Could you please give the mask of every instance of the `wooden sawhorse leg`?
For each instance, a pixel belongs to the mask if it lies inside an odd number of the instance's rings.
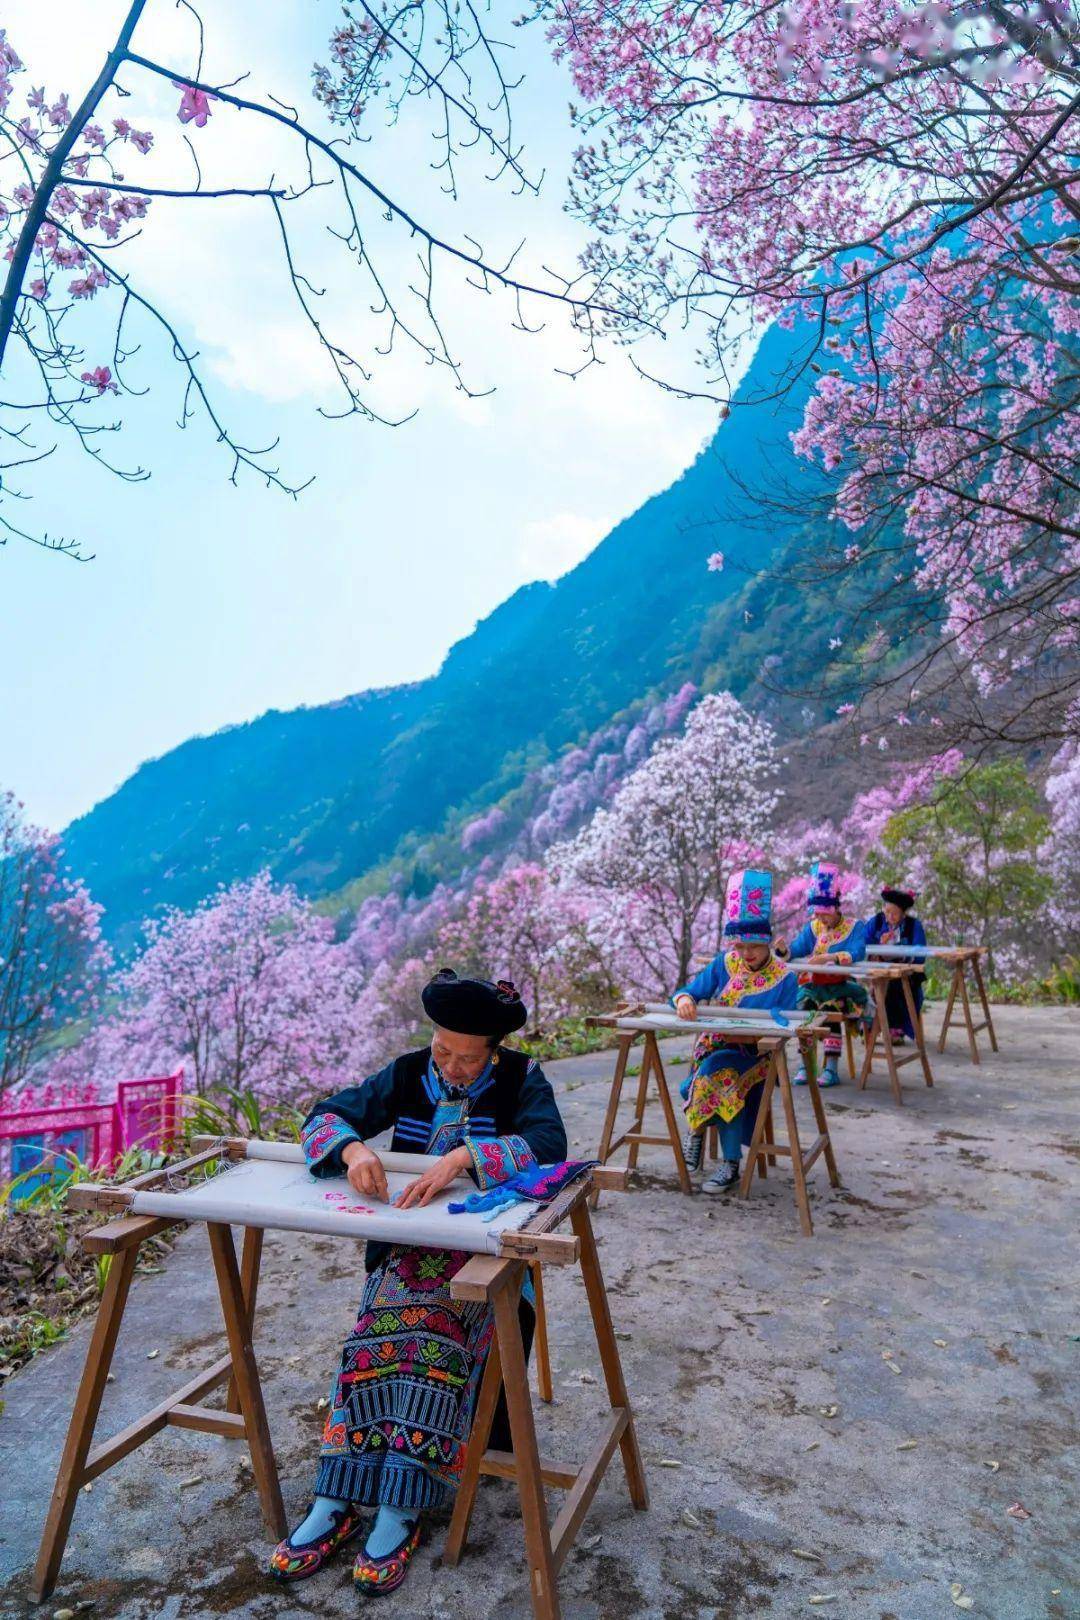
[[[946,1040],[959,990],[963,982],[964,968],[962,959],[953,962],[952,978],[938,1040],[938,1053],[944,1053],[946,1046]]]
[[[251,1342],[251,1323],[229,1227],[209,1228],[230,1352],[115,1436],[90,1449],[141,1243],[174,1223],[152,1217],[134,1216],[113,1221],[82,1239],[89,1252],[111,1255],[108,1277],[91,1336],[30,1588],[35,1603],[47,1599],[55,1586],[79,1490],[168,1425],[248,1440],[265,1523],[277,1540],[286,1533],[285,1517]],[[199,1403],[206,1394],[235,1375],[239,1412],[211,1409]],[[262,1234],[245,1228],[244,1274],[252,1280],[251,1310]]]
[[[602,1166],[624,1145],[628,1144],[628,1169],[636,1168],[640,1145],[671,1146],[682,1191],[690,1195],[693,1189],[682,1146],[682,1142],[655,1034],[652,1030],[646,1030],[644,1037],[633,1121],[628,1128],[615,1137],[614,1130],[634,1034],[620,1036],[619,1050],[598,1153],[598,1161]],[[643,1130],[650,1075],[654,1076],[667,1130],[667,1135],[650,1134]],[[599,1196],[599,1188],[591,1193],[591,1205],[595,1209]]]
[[[580,1242],[580,1262],[611,1409],[596,1447],[581,1468],[553,1464],[540,1459],[517,1310],[523,1272],[522,1262],[478,1258],[468,1263],[451,1282],[452,1297],[486,1300],[494,1311],[495,1331],[477,1403],[472,1433],[443,1556],[445,1564],[457,1565],[465,1547],[481,1473],[514,1479],[519,1493],[533,1612],[537,1620],[561,1620],[556,1578],[579,1532],[590,1502],[617,1449],[621,1450],[631,1501],[638,1510],[648,1507],[647,1487],[586,1200],[582,1198],[571,1211],[572,1227]],[[486,1448],[501,1386],[505,1391],[513,1448],[511,1453],[491,1453]],[[545,1486],[568,1490],[555,1524],[549,1523]]]
[[[859,1090],[865,1089],[871,1072],[876,1044],[880,1037],[883,1046],[893,1097],[897,1104],[903,1106],[903,1094],[894,1050],[889,1033],[889,1026],[885,1002],[886,994],[885,985],[876,980],[870,987],[875,1009],[873,1019],[866,1043],[866,1049],[858,1083]]]
[[[530,1272],[534,1290],[535,1308],[534,1346],[536,1359],[537,1385],[540,1398],[546,1403],[553,1402],[553,1392],[548,1331],[545,1302],[542,1264],[538,1261],[530,1263]]]
[[[630,1053],[636,1036],[632,1034],[621,1034],[618,1040],[618,1048],[615,1068],[599,1144],[597,1158],[600,1165],[605,1165],[611,1156],[613,1135]],[[591,1195],[592,1208],[597,1206],[600,1189],[595,1188]]]
[[[999,1052],[999,1047],[981,966],[981,959],[979,953],[975,952],[970,959],[977,991],[980,1001],[991,1048],[994,1053]]]
[[[921,1064],[926,1085],[933,1088],[934,1081],[927,1051],[921,1014],[916,1004],[909,976],[905,975],[901,981],[906,1008],[913,1032],[916,1048]]]
[[[802,1151],[784,1045],[779,1041],[772,1053],[755,1129],[741,1176],[738,1191],[741,1198],[748,1198],[755,1164],[766,1158],[774,1164],[776,1155],[783,1154],[791,1158],[796,1203],[801,1229],[805,1236],[813,1236],[813,1226],[805,1177],[819,1155],[824,1154],[831,1186],[840,1186],[840,1180],[825,1111],[817,1081],[816,1051],[809,1041],[803,1051],[803,1058],[818,1135],[806,1153]],[[773,1092],[779,1086],[788,1134],[786,1144],[766,1141],[766,1122],[771,1112]]]

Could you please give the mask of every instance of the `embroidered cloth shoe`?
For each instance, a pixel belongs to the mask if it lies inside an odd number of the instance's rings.
[[[715,1194],[729,1191],[738,1181],[740,1170],[740,1161],[721,1160],[716,1169],[702,1184],[702,1191],[707,1194]]]
[[[684,1159],[688,1169],[694,1171],[699,1170],[703,1162],[704,1142],[704,1133],[696,1133],[688,1131],[685,1136],[683,1143],[683,1151]]]
[[[383,1557],[373,1558],[363,1551],[356,1558],[353,1569],[353,1583],[358,1590],[371,1595],[386,1595],[398,1588],[404,1580],[411,1560],[420,1540],[421,1525],[418,1519],[398,1545]]]
[[[833,1064],[827,1064],[824,1068],[820,1077],[819,1086],[822,1088],[833,1087],[840,1084],[840,1079],[837,1065]]]
[[[331,1528],[308,1542],[294,1542],[291,1535],[278,1544],[269,1561],[269,1572],[277,1579],[283,1581],[301,1580],[315,1574],[336,1552],[354,1539],[363,1528],[363,1521],[360,1513],[350,1504],[333,1514]]]
[[[793,1086],[804,1086],[808,1084],[805,1066],[801,1065],[800,1066],[793,1077],[792,1082]]]

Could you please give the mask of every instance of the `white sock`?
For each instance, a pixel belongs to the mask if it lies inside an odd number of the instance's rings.
[[[415,1524],[418,1517],[417,1510],[404,1510],[383,1504],[379,1509],[376,1519],[365,1545],[365,1552],[369,1558],[377,1559],[385,1557],[399,1545]]]
[[[347,1500],[323,1496],[316,1496],[306,1517],[292,1532],[290,1538],[294,1544],[306,1544],[319,1539],[334,1528],[333,1515],[350,1505]]]

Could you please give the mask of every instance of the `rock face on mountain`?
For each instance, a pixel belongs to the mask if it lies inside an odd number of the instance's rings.
[[[216,886],[264,867],[312,896],[333,892],[426,837],[439,835],[511,790],[528,772],[650,691],[668,692],[687,678],[747,694],[765,657],[777,653],[799,622],[800,604],[775,590],[750,619],[742,605],[752,577],[792,541],[782,522],[767,533],[731,514],[732,469],[744,489],[767,480],[779,460],[788,475],[801,476],[786,441],[807,389],[803,379],[779,407],[763,398],[792,358],[794,339],[776,330],[765,335],[743,383],[730,417],[684,475],[618,525],[583,562],[555,583],[522,587],[452,648],[437,675],[412,685],[364,692],[323,706],[278,712],[195,739],[140,767],[116,792],[67,829],[70,862],[106,908],[106,928],[119,941],[163,902],[190,907]],[[717,549],[726,555],[723,573],[707,571],[705,557]]]

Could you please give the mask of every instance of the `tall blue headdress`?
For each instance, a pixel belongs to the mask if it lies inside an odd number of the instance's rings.
[[[727,943],[770,943],[773,936],[771,916],[772,888],[772,873],[762,870],[746,869],[732,874],[727,890],[723,936]]]

